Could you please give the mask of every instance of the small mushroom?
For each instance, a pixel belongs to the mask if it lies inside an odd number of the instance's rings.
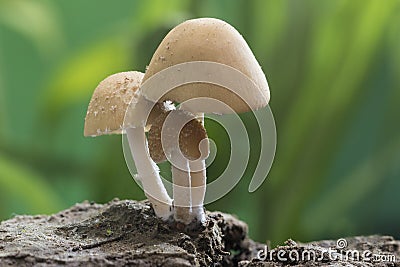
[[[169,79],[177,79],[180,75],[184,76],[184,64],[190,62],[206,62],[219,63],[246,77],[255,86],[242,88],[240,94],[220,85],[204,82],[198,82],[186,83],[176,87],[161,96],[155,91],[157,87],[146,90],[142,88],[142,94],[146,99],[155,102],[171,101],[181,103],[180,109],[197,115],[201,126],[203,122],[203,113],[217,113],[221,114],[229,112],[225,109],[203,101],[191,101],[198,99],[214,99],[222,102],[229,106],[237,113],[246,112],[264,107],[269,103],[270,95],[267,80],[252,52],[246,42],[237,30],[227,23],[221,20],[210,18],[200,18],[186,21],[173,28],[165,37],[155,52],[149,64],[143,79],[143,85],[158,73],[174,66],[183,65]],[[188,157],[184,164],[178,160],[179,164],[189,166],[185,168],[178,168],[172,164],[174,204],[174,219],[188,225],[194,222],[203,222],[205,218],[203,207],[206,185],[205,159],[192,162]],[[216,73],[209,73],[213,76],[218,76],[220,69],[215,69]],[[204,127],[197,125],[195,131],[202,131]],[[227,76],[225,80],[234,81],[235,77]],[[186,189],[186,193],[182,194],[182,187]],[[202,68],[206,68],[206,63]]]
[[[168,195],[162,182],[159,175],[159,169],[150,156],[144,131],[149,129],[154,119],[162,114],[166,111],[166,106],[162,103],[154,105],[139,95],[139,88],[144,74],[139,72],[132,71],[130,72],[123,72],[112,75],[103,80],[97,87],[94,92],[90,102],[85,120],[84,135],[94,137],[107,134],[119,134],[126,133],[131,150],[138,172],[138,177],[142,184],[145,194],[152,204],[156,215],[166,220],[170,217],[172,200]],[[152,108],[150,114],[146,119],[144,115],[148,108]],[[125,118],[128,108],[130,112],[128,123]]]
[[[136,71],[130,71],[128,72],[122,72],[111,75],[101,81],[94,91],[89,104],[85,120],[84,135],[94,137],[106,134],[120,134],[124,133],[124,119],[127,109],[131,102],[138,103],[139,95],[138,91],[144,74]],[[151,124],[153,120],[167,109],[164,104],[156,104],[152,110],[147,121],[146,130],[147,132],[150,128]]]

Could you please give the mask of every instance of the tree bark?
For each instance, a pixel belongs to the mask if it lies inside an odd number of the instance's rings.
[[[60,265],[77,266],[246,266],[283,266],[289,264],[293,266],[400,266],[400,242],[388,236],[376,236],[348,238],[348,247],[337,252],[345,256],[345,250],[353,249],[358,251],[369,250],[378,255],[394,255],[396,262],[369,262],[352,259],[342,259],[330,260],[327,256],[320,261],[316,259],[307,261],[297,260],[282,261],[276,253],[267,253],[265,258],[258,252],[265,249],[265,245],[252,241],[247,235],[247,225],[233,216],[219,212],[207,212],[207,226],[199,233],[183,233],[173,227],[173,223],[164,222],[155,217],[153,210],[147,201],[116,200],[103,205],[86,202],[77,204],[70,208],[53,215],[17,216],[0,224],[0,266],[56,266]],[[337,248],[336,241],[321,241],[303,244],[289,240],[286,245],[277,248],[293,254],[300,253],[307,249],[312,250],[318,255],[323,255],[324,249]]]

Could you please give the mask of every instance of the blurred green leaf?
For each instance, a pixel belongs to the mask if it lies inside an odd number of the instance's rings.
[[[2,215],[5,211],[10,212],[50,213],[55,212],[62,207],[62,201],[46,182],[44,178],[34,173],[30,170],[10,160],[4,155],[0,154],[0,193],[3,197],[8,196],[9,201],[13,201],[13,203],[7,203],[4,208],[11,206],[16,207],[15,203],[19,203],[19,210],[10,211],[8,210],[1,210]]]
[[[39,49],[43,56],[46,56],[50,53],[55,51],[61,48],[58,46],[62,45],[63,39],[62,33],[55,10],[50,1],[46,1],[44,0],[40,1],[20,0],[16,1],[12,0],[2,0],[0,3],[0,25],[2,24],[21,34],[32,41]]]
[[[183,0],[172,0],[168,1],[162,0],[155,0],[151,1],[143,1],[139,2],[137,7],[135,16],[131,18],[135,27],[135,32],[142,34],[147,31],[164,23],[169,23],[172,27],[186,19],[188,15],[184,10],[189,6],[190,2]]]
[[[50,83],[44,93],[44,99],[43,103],[47,115],[54,116],[65,108],[83,99],[89,100],[92,93],[100,81],[113,73],[123,71],[127,71],[128,62],[129,60],[127,50],[124,44],[118,36],[110,36],[105,40],[97,42],[73,55],[62,65],[50,79]]]
[[[5,135],[6,125],[6,106],[5,91],[3,83],[2,74],[2,70],[1,72],[2,66],[0,61],[0,142],[1,142],[4,135]]]
[[[289,162],[285,162],[285,166],[279,164],[278,170],[281,187],[291,187],[293,192],[299,191],[303,194],[294,193],[279,197],[280,209],[274,220],[274,239],[281,240],[285,239],[287,229],[292,229],[296,234],[298,230],[296,220],[310,197],[310,193],[318,189],[321,182],[320,177],[325,174],[334,153],[337,148],[336,144],[341,143],[341,132],[337,125],[344,125],[347,118],[346,114],[353,110],[356,98],[363,88],[363,79],[371,68],[374,56],[383,36],[382,28],[389,20],[395,2],[379,3],[375,1],[364,1],[362,6],[352,2],[347,2],[336,11],[348,12],[351,10],[358,15],[348,16],[354,28],[348,27],[348,36],[346,53],[340,56],[334,51],[339,47],[338,43],[345,39],[332,30],[340,27],[324,29],[319,36],[323,36],[321,40],[317,39],[316,42],[321,42],[327,46],[315,44],[323,53],[315,52],[315,61],[310,74],[315,80],[305,84],[304,92],[299,98],[290,115],[284,129],[284,136],[280,139],[283,151],[289,158]],[[319,84],[315,83],[318,79],[324,79],[324,74],[328,76],[325,81],[333,82],[322,87],[324,80]],[[335,40],[331,38],[339,38],[335,45],[327,45]],[[328,18],[327,24],[321,24],[321,26],[331,25]],[[333,13],[329,18],[337,18]],[[317,160],[313,155],[320,155]],[[341,23],[336,19],[334,19],[335,23]],[[329,35],[324,33],[328,31]]]
[[[390,47],[390,51],[392,55],[391,60],[392,65],[393,63],[394,69],[394,76],[397,82],[397,87],[399,87],[400,85],[400,25],[400,2],[395,10],[396,10],[395,15],[392,19],[390,23],[390,28],[388,34],[388,42]],[[400,90],[397,90],[397,92],[400,92]]]
[[[251,21],[251,39],[249,40],[251,47],[254,51],[258,60],[267,60],[271,58],[273,51],[275,51],[277,46],[281,43],[283,35],[284,35],[288,20],[286,19],[285,12],[287,11],[289,2],[285,1],[273,1],[257,0],[252,2],[251,11],[252,15],[250,19]],[[263,25],[263,27],[259,27],[259,25]],[[249,1],[245,2],[249,4]]]
[[[356,205],[361,201],[367,201],[369,195],[373,193],[374,188],[385,182],[384,178],[398,165],[397,161],[399,157],[400,145],[400,138],[397,141],[391,142],[372,155],[358,166],[354,167],[354,170],[347,176],[340,179],[328,193],[324,195],[308,209],[304,217],[303,226],[308,232],[309,236],[317,237],[330,230],[330,222],[353,210]],[[313,215],[318,213],[318,217]]]

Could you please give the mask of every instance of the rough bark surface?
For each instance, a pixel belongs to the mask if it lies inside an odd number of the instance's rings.
[[[116,199],[104,205],[86,202],[75,205],[68,209],[53,215],[17,216],[0,224],[0,266],[57,266],[61,265],[78,266],[245,266],[309,266],[400,266],[400,242],[388,236],[376,236],[347,238],[348,245],[345,249],[337,250],[336,259],[329,259],[326,249],[336,247],[336,241],[321,241],[303,244],[288,240],[285,246],[277,247],[275,252],[259,255],[266,256],[265,260],[257,259],[257,252],[266,248],[264,244],[256,243],[247,237],[247,224],[230,215],[219,212],[208,212],[207,226],[198,234],[185,234],[170,225],[156,218],[149,203]],[[343,257],[347,249],[354,249],[358,251],[369,250],[376,255],[394,256],[396,261],[378,262],[371,262]],[[322,259],[307,260],[297,259],[284,261],[277,256],[278,248],[295,256],[306,250],[311,250]]]

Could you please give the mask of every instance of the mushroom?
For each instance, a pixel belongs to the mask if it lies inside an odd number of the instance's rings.
[[[94,137],[107,134],[121,134],[126,133],[134,161],[135,161],[138,173],[138,178],[141,182],[146,196],[150,201],[157,216],[167,220],[171,214],[171,206],[172,200],[168,195],[160,178],[158,167],[150,157],[145,135],[145,130],[149,130],[152,121],[159,116],[168,110],[168,107],[162,103],[154,105],[139,95],[139,88],[144,74],[136,71],[131,71],[114,74],[101,81],[94,92],[89,104],[85,120],[84,135]],[[152,108],[148,118],[143,115],[149,108]],[[132,111],[129,115],[129,120],[125,119],[127,110]]]
[[[234,27],[221,20],[210,18],[200,18],[186,21],[173,28],[165,37],[153,55],[143,79],[142,96],[151,101],[161,103],[166,100],[181,103],[179,109],[197,115],[198,120],[202,126],[204,113],[216,113],[220,114],[229,113],[229,109],[206,100],[211,99],[227,104],[234,112],[240,113],[265,107],[269,103],[270,96],[268,84],[265,76],[247,43]],[[195,162],[188,158],[183,163],[171,156],[172,163],[174,210],[174,219],[188,225],[194,222],[203,222],[205,218],[203,208],[206,186],[205,159],[200,157]],[[196,126],[196,130],[203,131],[203,127]],[[149,133],[149,139],[154,134],[151,129]],[[182,187],[186,189],[186,194],[182,194]],[[206,147],[205,151],[208,151],[208,141]],[[159,135],[160,129],[156,129]]]

